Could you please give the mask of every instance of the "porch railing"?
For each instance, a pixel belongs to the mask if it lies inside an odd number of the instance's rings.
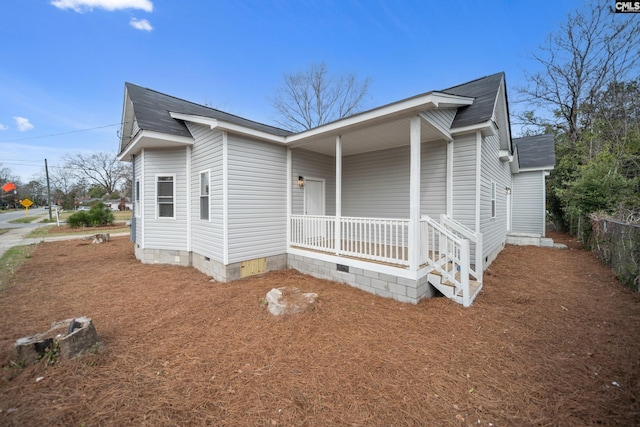
[[[408,229],[409,221],[405,219],[392,219],[345,217],[340,217],[340,239],[336,245],[335,232],[335,217],[329,216],[291,215],[291,246],[355,257],[376,261],[406,266],[409,264],[408,257]]]
[[[341,237],[339,254],[353,256],[377,261],[403,265],[408,265],[408,234],[409,220],[403,219],[390,219],[347,217],[340,217]]]
[[[297,215],[291,215],[291,232],[290,237],[291,241],[291,245],[313,250],[335,252],[335,247],[334,233],[335,227],[335,217],[331,216]]]

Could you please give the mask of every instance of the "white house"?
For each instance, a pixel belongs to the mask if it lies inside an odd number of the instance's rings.
[[[125,89],[120,159],[133,162],[134,199],[132,233],[136,257],[143,262],[190,265],[223,282],[275,269],[290,267],[318,277],[339,281],[381,295],[412,303],[435,294],[435,289],[468,306],[482,288],[482,273],[504,246],[511,222],[511,199],[518,197],[511,165],[518,158],[512,147],[504,73],[499,73],[446,89],[424,93],[296,134],[127,83]],[[544,202],[537,197],[529,202],[544,210]]]

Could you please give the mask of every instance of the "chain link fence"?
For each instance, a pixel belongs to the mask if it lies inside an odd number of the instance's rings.
[[[591,227],[589,242],[590,248],[602,262],[613,269],[620,282],[634,290],[640,292],[640,220],[637,216],[631,215],[618,219],[592,213],[590,217]]]

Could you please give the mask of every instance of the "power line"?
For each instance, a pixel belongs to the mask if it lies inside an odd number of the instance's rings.
[[[90,131],[109,127],[116,126],[121,126],[123,123],[117,123],[95,127],[59,133],[28,137],[10,140],[0,141],[0,143],[7,143],[23,141],[28,140],[38,139],[52,137],[77,133]]]

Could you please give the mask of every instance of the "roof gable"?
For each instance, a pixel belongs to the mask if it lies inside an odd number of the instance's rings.
[[[545,134],[541,135],[531,136],[512,139],[517,152],[518,160],[520,170],[549,170],[555,168],[555,147],[554,136],[551,134]]]
[[[239,125],[247,128],[270,133],[276,135],[285,136],[292,133],[285,130],[246,119],[208,107],[197,104],[168,95],[130,83],[126,83],[127,94],[132,104],[139,129],[159,132],[179,136],[192,136],[184,123],[171,117],[170,112],[206,117]]]
[[[452,128],[457,128],[476,125],[491,120],[493,115],[497,97],[500,87],[504,80],[504,72],[500,72],[492,75],[481,78],[443,90],[442,92],[457,95],[476,98],[473,104],[465,107],[459,108],[455,118],[452,124]]]

